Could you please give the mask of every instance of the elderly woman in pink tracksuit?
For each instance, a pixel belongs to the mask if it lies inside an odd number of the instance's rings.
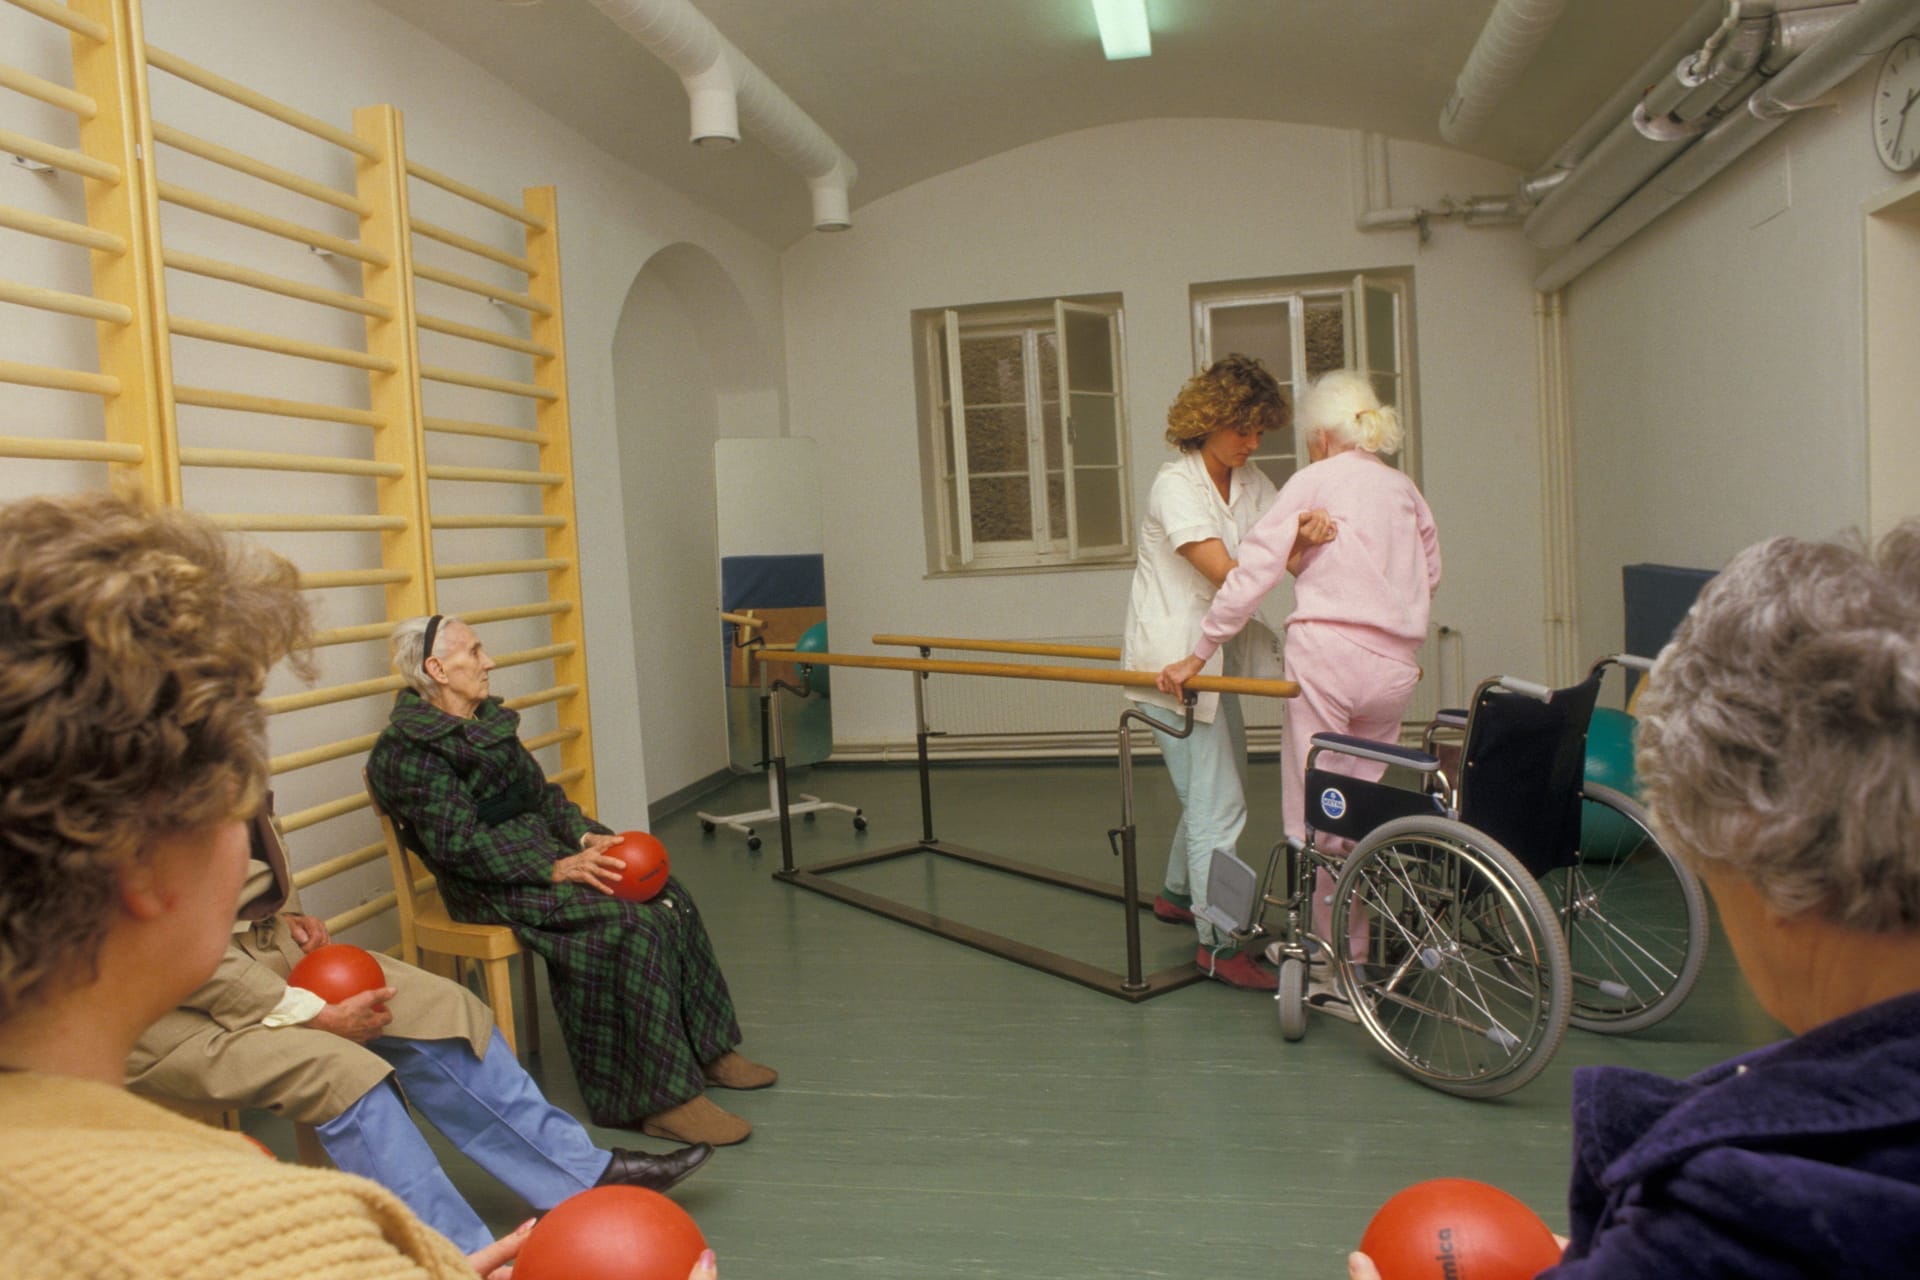
[[[1284,830],[1291,839],[1304,839],[1304,764],[1314,734],[1331,731],[1394,742],[1420,675],[1415,656],[1427,634],[1431,597],[1441,577],[1441,556],[1433,515],[1413,481],[1381,458],[1397,452],[1404,433],[1395,410],[1382,406],[1364,374],[1344,369],[1323,376],[1308,388],[1296,410],[1312,463],[1295,474],[1239,546],[1238,562],[1214,595],[1192,655],[1161,670],[1159,687],[1177,693],[1219,647],[1239,632],[1265,594],[1282,580],[1298,550],[1294,609],[1286,622],[1286,673],[1302,690],[1285,708],[1282,748]],[[1332,540],[1312,546],[1299,537],[1303,514],[1323,507],[1335,522]],[[1329,937],[1331,876],[1322,870],[1315,894],[1314,933]],[[1327,767],[1377,780],[1385,766],[1348,757],[1322,756]],[[1352,1017],[1325,983],[1315,983],[1309,1003],[1339,1016]]]

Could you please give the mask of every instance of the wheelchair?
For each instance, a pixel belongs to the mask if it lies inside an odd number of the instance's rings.
[[[1608,667],[1647,668],[1646,660],[1619,654],[1596,662],[1582,683],[1560,690],[1507,676],[1486,680],[1465,711],[1442,712],[1425,730],[1419,750],[1338,734],[1315,735],[1306,761],[1306,839],[1276,844],[1262,877],[1231,853],[1215,854],[1205,916],[1251,946],[1277,936],[1280,965],[1276,1004],[1282,1037],[1295,1042],[1305,1035],[1309,965],[1322,966],[1365,1029],[1402,1071],[1435,1088],[1462,1097],[1493,1098],[1520,1088],[1543,1071],[1571,1025],[1598,1032],[1627,1032],[1657,1023],[1686,999],[1704,960],[1708,927],[1704,894],[1695,878],[1660,845],[1634,799],[1584,779],[1587,728]],[[1328,767],[1330,755],[1373,760],[1418,781],[1412,787],[1360,779]],[[1334,874],[1330,938],[1310,932],[1316,870]],[[1283,912],[1284,924],[1269,932],[1268,909]]]

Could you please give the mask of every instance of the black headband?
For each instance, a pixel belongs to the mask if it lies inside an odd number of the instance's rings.
[[[436,614],[429,617],[424,633],[423,639],[422,664],[432,655],[437,631],[443,619],[443,615]]]

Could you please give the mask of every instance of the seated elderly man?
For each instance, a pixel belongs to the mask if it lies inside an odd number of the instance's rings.
[[[387,986],[334,1005],[286,981],[302,954],[330,941],[323,922],[295,912],[287,857],[269,816],[261,814],[250,824],[251,859],[232,940],[216,972],[181,1006],[142,1034],[128,1062],[128,1087],[147,1096],[270,1110],[316,1127],[320,1142],[338,1168],[370,1178],[394,1192],[424,1221],[470,1254],[489,1245],[493,1235],[452,1184],[406,1109],[408,1102],[474,1161],[540,1211],[594,1185],[626,1184],[664,1192],[701,1165],[714,1150],[704,1143],[661,1156],[596,1146],[578,1121],[545,1099],[493,1026],[486,1006],[463,987],[381,955]]]

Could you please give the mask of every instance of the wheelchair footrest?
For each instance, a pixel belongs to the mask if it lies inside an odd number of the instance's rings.
[[[1195,915],[1228,932],[1244,933],[1252,923],[1259,907],[1258,877],[1251,867],[1232,853],[1216,850],[1210,864],[1206,904],[1194,906]]]

